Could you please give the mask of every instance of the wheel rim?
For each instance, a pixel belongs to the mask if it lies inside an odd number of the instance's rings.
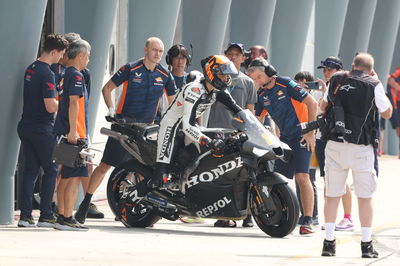
[[[113,200],[115,203],[114,207],[118,217],[122,223],[129,227],[130,227],[131,220],[138,221],[145,219],[150,213],[148,209],[144,205],[140,203],[136,204],[132,204],[124,202],[123,203],[121,198],[125,187],[131,184],[137,184],[144,177],[138,173],[126,171],[121,171],[118,175],[114,177],[114,181],[112,185],[112,190]]]
[[[276,211],[260,211],[260,206],[255,202],[258,202],[254,199],[255,195],[252,192],[252,199],[250,202],[250,206],[254,213],[260,213],[257,215],[255,215],[256,222],[269,226],[279,227],[282,222],[289,219],[288,206],[287,202],[284,201],[283,197],[280,197],[280,190],[272,190],[270,194],[273,200],[276,207]]]

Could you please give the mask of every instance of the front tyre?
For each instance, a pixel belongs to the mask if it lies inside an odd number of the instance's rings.
[[[294,192],[287,184],[274,184],[269,194],[269,200],[276,206],[275,210],[262,209],[261,205],[259,203],[262,199],[265,206],[271,205],[265,203],[266,195],[260,195],[257,193],[265,193],[264,188],[263,191],[258,190],[258,192],[253,188],[250,195],[250,207],[255,221],[260,229],[267,234],[273,237],[283,237],[291,233],[297,225],[299,214],[299,205]]]
[[[143,228],[151,226],[161,218],[144,205],[139,202],[138,204],[132,204],[122,199],[123,192],[126,186],[134,186],[140,182],[141,180],[150,178],[152,173],[150,169],[141,164],[135,160],[130,160],[117,166],[111,174],[107,186],[107,199],[110,207],[115,216],[127,227],[139,227]]]

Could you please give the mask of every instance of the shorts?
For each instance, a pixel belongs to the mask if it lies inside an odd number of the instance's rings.
[[[377,187],[377,179],[376,172],[374,168],[374,153],[372,145],[366,146],[343,142],[328,141],[325,151],[325,179],[326,195],[329,197],[339,197],[345,194],[346,179],[347,179],[349,169],[352,169],[354,189],[356,196],[360,198],[371,198]]]
[[[307,150],[307,146],[300,143],[300,138],[293,140],[288,140],[281,136],[280,140],[285,143],[289,145],[292,150],[292,155],[288,163],[286,163],[280,160],[275,160],[275,171],[282,174],[288,178],[293,179],[294,174],[301,173],[309,173],[309,170],[312,152]]]
[[[392,128],[395,129],[399,127],[400,127],[400,102],[397,102],[397,108],[395,109],[393,109],[392,117],[389,119],[391,124]]]
[[[115,167],[128,160],[132,158],[130,154],[121,146],[120,142],[110,137],[109,137],[106,144],[101,161],[102,162],[114,167]]]
[[[88,177],[88,170],[87,166],[83,167],[71,168],[72,167],[62,166],[61,173],[61,178],[66,179],[66,178],[79,177]]]

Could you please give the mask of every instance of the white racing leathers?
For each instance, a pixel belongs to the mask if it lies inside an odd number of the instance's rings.
[[[185,135],[185,145],[193,143],[198,147],[200,140],[204,135],[197,124],[197,118],[199,118],[205,110],[209,109],[215,101],[219,101],[235,114],[241,110],[241,109],[235,102],[229,93],[215,89],[211,92],[207,91],[203,82],[195,81],[186,85],[177,95],[160,122],[160,127],[158,136],[157,151],[157,162],[170,164],[172,158],[176,133],[182,129]]]

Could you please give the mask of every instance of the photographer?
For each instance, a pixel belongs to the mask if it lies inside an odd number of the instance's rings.
[[[349,73],[345,72],[340,72],[332,76],[328,90],[328,105],[326,118],[327,126],[326,130],[322,130],[324,139],[328,140],[325,152],[326,158],[326,180],[325,185],[326,189],[325,222],[325,239],[323,245],[322,256],[335,256],[336,248],[336,243],[334,235],[335,223],[340,197],[344,194],[348,170],[352,169],[355,193],[358,198],[362,237],[361,242],[362,258],[377,258],[379,253],[374,250],[371,239],[373,211],[372,196],[377,184],[376,173],[374,167],[374,160],[373,145],[377,145],[377,123],[379,123],[379,112],[384,119],[390,118],[392,113],[392,107],[384,92],[382,84],[379,80],[369,75],[374,67],[374,59],[370,54],[360,53],[353,60],[352,69]]]

